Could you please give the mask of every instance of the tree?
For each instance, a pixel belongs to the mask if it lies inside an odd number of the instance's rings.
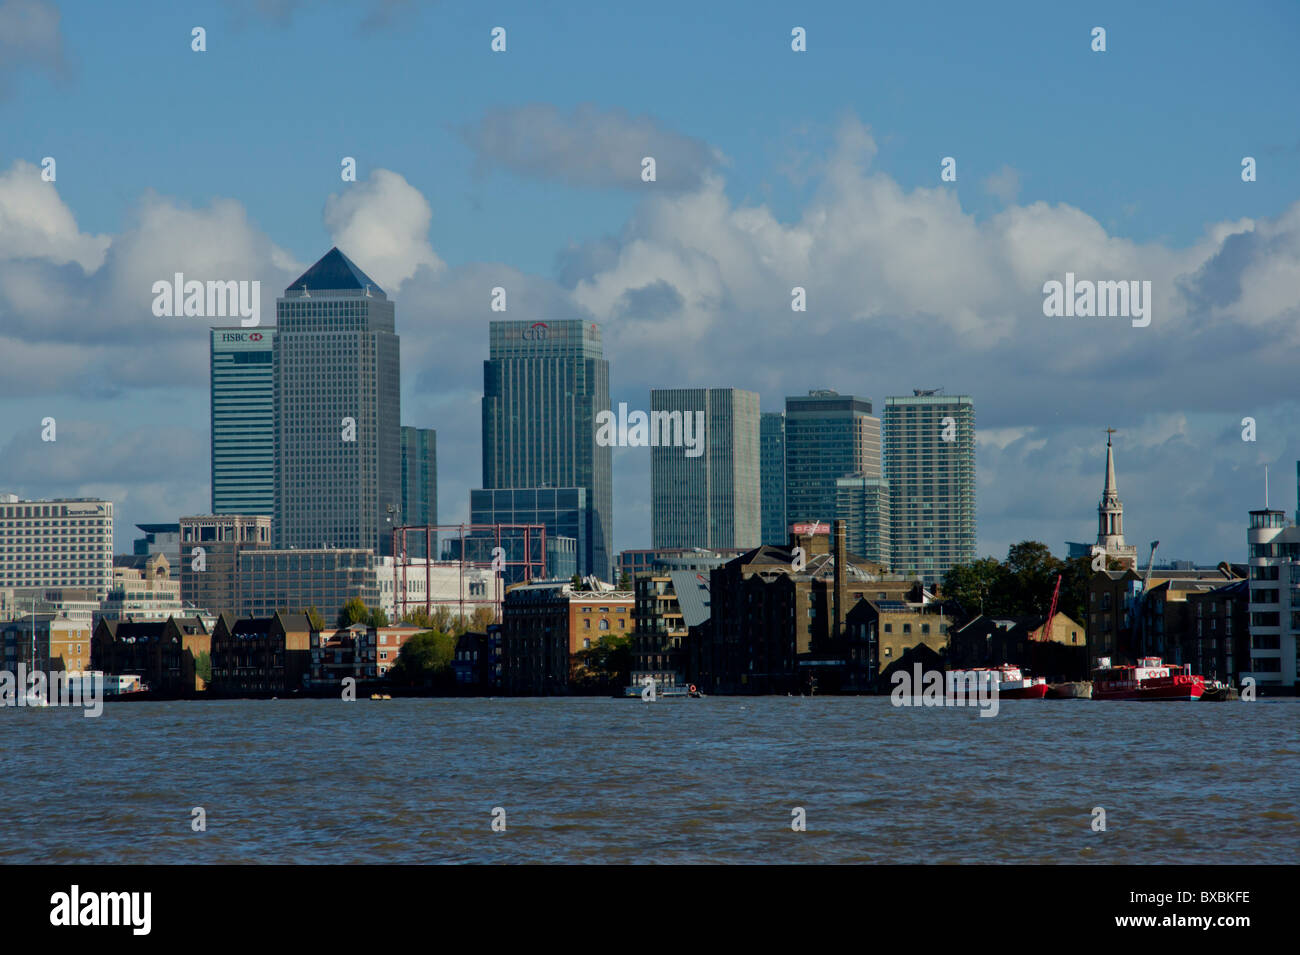
[[[575,572],[572,577],[570,582],[573,589],[576,590],[580,590],[584,589],[584,584],[581,575]]]
[[[208,651],[201,651],[195,658],[195,674],[202,679],[205,684],[210,683],[212,674],[211,659]]]
[[[433,624],[432,616],[423,608],[416,608],[405,613],[402,618],[402,622],[408,624],[418,627],[424,630],[437,629]]]
[[[629,574],[625,570],[621,575],[619,579],[618,589],[625,591],[631,590],[633,587],[633,583]]]
[[[319,632],[324,630],[326,626],[324,619],[319,612],[315,605],[304,609],[303,613],[308,617],[312,630]]]
[[[967,564],[957,564],[952,566],[944,577],[941,590],[943,597],[957,602],[967,616],[972,618],[978,614],[1004,612],[998,604],[1002,598],[1004,566],[994,557],[984,557]]]
[[[470,621],[472,631],[479,633],[486,633],[488,626],[496,622],[496,612],[494,608],[488,607],[479,607],[474,612]]]
[[[338,617],[338,629],[344,629],[358,622],[368,622],[370,617],[370,611],[359,597],[352,597],[340,609]]]
[[[389,680],[407,684],[425,683],[449,672],[454,657],[457,638],[450,634],[433,631],[424,631],[413,636],[402,645],[397,660],[389,672]]]
[[[369,612],[367,620],[368,625],[376,628],[389,626],[389,619],[385,610],[381,608],[375,608]]]
[[[575,656],[577,665],[574,681],[578,688],[589,690],[608,690],[627,685],[630,679],[631,661],[631,637],[608,634],[601,637],[592,647],[578,651]]]

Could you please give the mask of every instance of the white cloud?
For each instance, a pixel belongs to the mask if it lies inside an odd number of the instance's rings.
[[[433,211],[425,197],[400,174],[384,169],[376,169],[368,180],[349,184],[341,193],[331,195],[326,201],[324,219],[334,243],[340,248],[385,290],[390,296],[423,265],[437,274],[446,267],[429,243],[428,234]]]

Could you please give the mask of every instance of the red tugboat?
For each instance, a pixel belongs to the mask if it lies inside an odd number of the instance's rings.
[[[1190,664],[1180,666],[1164,664],[1159,657],[1141,657],[1137,666],[1111,666],[1109,658],[1100,658],[1092,676],[1094,700],[1167,700],[1190,701],[1199,700],[1206,690],[1203,677],[1192,674]]]

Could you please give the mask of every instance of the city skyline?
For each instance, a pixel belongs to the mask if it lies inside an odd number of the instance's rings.
[[[0,405],[0,485],[26,498],[103,497],[116,502],[116,553],[130,550],[131,526],[209,510],[207,319],[151,315],[149,285],[179,272],[206,280],[261,280],[263,325],[280,290],[331,245],[339,245],[402,306],[404,425],[438,429],[444,522],[466,518],[479,453],[477,408],[484,325],[496,318],[600,323],[611,368],[611,402],[646,408],[651,388],[730,387],[758,392],[762,411],[778,411],[784,396],[824,388],[882,399],[940,385],[977,401],[978,555],[1033,537],[1054,548],[1094,536],[1097,460],[1115,426],[1129,540],[1162,539],[1162,553],[1203,563],[1241,558],[1240,514],[1263,504],[1263,466],[1275,475],[1271,504],[1295,507],[1289,473],[1300,447],[1290,428],[1300,397],[1287,371],[1295,340],[1293,271],[1300,262],[1300,153],[1275,118],[1297,90],[1284,39],[1294,34],[1296,10],[1278,3],[1235,26],[1250,42],[1224,44],[1217,77],[1189,66],[1185,51],[1220,45],[1212,6],[1192,4],[1176,24],[1150,11],[1113,9],[1104,14],[1113,44],[1104,57],[1088,51],[1086,30],[1063,12],[995,19],[943,4],[929,42],[942,62],[931,76],[891,37],[915,35],[915,13],[883,11],[870,36],[837,32],[833,13],[808,18],[808,54],[790,55],[788,14],[768,5],[761,29],[736,38],[722,13],[708,11],[685,37],[646,23],[647,49],[665,42],[694,55],[692,69],[666,70],[639,47],[604,42],[619,22],[600,10],[561,26],[513,9],[510,52],[491,58],[483,24],[467,11],[404,11],[371,26],[364,42],[388,51],[376,75],[332,75],[314,55],[365,20],[305,4],[282,21],[205,4],[210,51],[194,55],[160,3],[156,20],[130,26],[91,4],[68,3],[51,48],[61,55],[6,71],[12,147],[0,159],[0,344],[19,373]],[[417,129],[385,120],[366,139],[320,131],[284,105],[324,97],[354,116],[379,97],[413,97],[401,67],[438,88],[469,88]],[[1044,317],[1042,284],[1068,275],[1153,281],[1152,324]],[[173,142],[144,141],[131,133],[168,109],[166,95],[111,67],[123,53],[168,57],[175,87],[201,115],[237,116],[262,146],[231,152],[229,127],[199,121]],[[650,543],[649,449],[614,449],[615,551]],[[291,84],[271,103],[262,84],[219,67],[230,54],[274,63]],[[537,67],[573,50],[614,75],[602,89]],[[1040,132],[1046,116],[1070,116],[1098,132],[1085,148],[1066,150]],[[1124,95],[1155,63],[1162,109]],[[700,75],[725,85],[726,111],[698,102]],[[640,180],[642,155],[658,158],[657,182]],[[742,66],[751,86],[743,96],[724,84]],[[1258,180],[1241,180],[1241,157],[1258,159]],[[43,418],[59,421],[57,442],[40,440]],[[790,311],[793,287],[807,290],[807,312]],[[939,179],[945,156],[957,158],[956,182]],[[978,108],[991,95],[1008,105],[998,117]],[[508,312],[491,312],[496,287],[509,293]],[[41,180],[43,158],[58,160],[57,180]],[[344,157],[356,160],[356,182],[339,179]],[[421,55],[436,34],[442,56]],[[652,92],[629,76],[655,76]],[[1000,75],[981,69],[998,54]]]

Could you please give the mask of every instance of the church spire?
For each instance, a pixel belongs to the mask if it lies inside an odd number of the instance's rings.
[[[1118,495],[1112,439],[1115,429],[1108,427],[1105,482],[1101,499],[1098,506],[1098,546],[1104,549],[1107,556],[1131,567],[1136,567],[1137,557],[1136,548],[1125,543],[1123,529],[1123,506]]]

